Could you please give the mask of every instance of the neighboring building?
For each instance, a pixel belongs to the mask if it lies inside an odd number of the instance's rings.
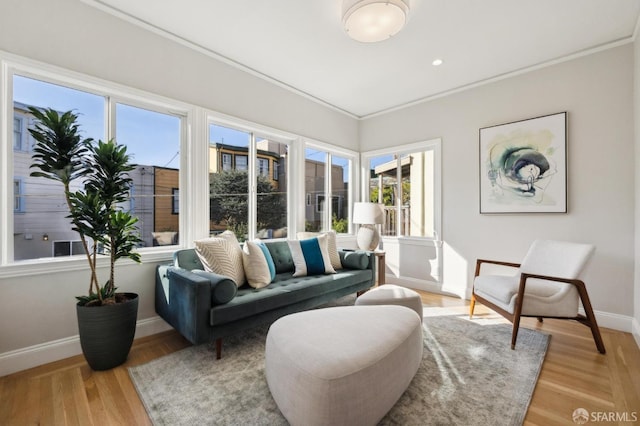
[[[311,231],[319,231],[322,223],[322,216],[325,206],[325,178],[326,162],[307,159],[305,161],[305,229]],[[346,218],[348,210],[348,183],[344,181],[344,170],[342,166],[333,164],[331,167],[332,209],[332,213],[338,219]]]
[[[35,141],[28,131],[34,120],[32,115],[28,110],[29,105],[14,101],[14,115],[13,152],[14,156],[13,187],[14,209],[13,207],[14,260],[21,260],[57,256],[65,256],[84,253],[77,233],[71,230],[71,225],[67,218],[68,208],[64,197],[62,184],[42,177],[30,177],[33,151]]]

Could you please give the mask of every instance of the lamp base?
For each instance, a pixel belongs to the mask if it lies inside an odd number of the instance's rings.
[[[357,235],[357,243],[358,247],[362,250],[366,250],[371,251],[376,249],[379,244],[380,240],[380,236],[375,225],[368,224],[364,224],[360,226]]]

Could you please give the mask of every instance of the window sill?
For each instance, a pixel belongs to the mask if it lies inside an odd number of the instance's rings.
[[[60,273],[72,271],[84,270],[88,269],[87,261],[84,255],[66,257],[34,259],[19,261],[8,265],[0,266],[0,279]],[[171,261],[174,252],[182,247],[178,246],[168,246],[168,247],[144,249],[140,252],[142,263],[151,263]],[[100,269],[109,267],[109,258],[104,256],[97,258],[97,268]],[[126,259],[122,259],[117,261],[117,265],[131,265],[136,263],[131,260]]]

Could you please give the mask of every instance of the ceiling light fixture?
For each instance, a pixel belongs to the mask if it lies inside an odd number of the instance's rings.
[[[443,62],[443,60],[441,59],[435,59],[432,63],[433,66],[438,66],[442,64]]]
[[[349,36],[355,40],[366,43],[376,42],[385,40],[398,33],[403,27],[407,20],[409,9],[408,0],[344,0],[343,5],[343,16],[342,20],[345,30]]]

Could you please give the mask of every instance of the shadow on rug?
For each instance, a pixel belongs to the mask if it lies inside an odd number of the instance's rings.
[[[481,320],[469,321],[467,315],[453,314],[435,316],[438,310],[425,307],[425,317],[423,322],[424,352],[422,364],[407,390],[387,415],[381,421],[380,425],[469,425],[473,424],[516,425],[522,424],[548,347],[549,336],[529,329],[520,328],[516,351],[510,349],[511,328],[509,324],[491,324]],[[129,373],[152,421],[157,425],[182,425],[205,424],[228,425],[287,425],[271,396],[264,375],[264,347],[268,325],[225,339],[222,360],[216,360],[213,345],[203,345],[191,347],[139,366],[129,368]],[[338,304],[353,304],[354,298],[343,298]]]

